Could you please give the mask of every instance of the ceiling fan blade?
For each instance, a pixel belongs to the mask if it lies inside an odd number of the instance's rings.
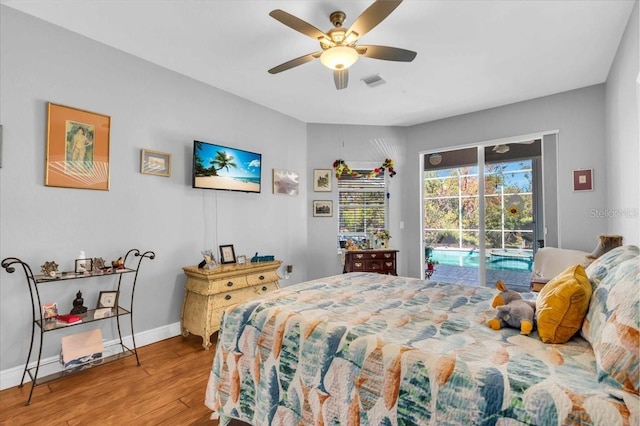
[[[276,74],[306,63],[311,61],[316,58],[320,57],[322,52],[317,52],[309,54],[294,59],[281,64],[267,71],[271,74]]]
[[[348,69],[343,69],[339,70],[334,70],[334,73],[333,71],[335,85],[337,90],[341,90],[346,88],[348,84]]]
[[[268,14],[285,25],[295,30],[316,40],[324,39],[330,41],[326,34],[314,26],[301,19],[282,10],[276,9]]]
[[[371,5],[356,19],[347,32],[347,36],[353,32],[357,33],[357,38],[361,37],[379,24],[402,3],[402,0],[377,0]]]
[[[393,61],[410,62],[417,56],[417,52],[399,48],[385,46],[369,45],[361,45],[356,47],[357,50],[360,55],[370,58]]]

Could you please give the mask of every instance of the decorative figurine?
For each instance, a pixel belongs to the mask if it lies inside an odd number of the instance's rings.
[[[116,260],[113,260],[111,263],[114,270],[118,270],[125,269],[124,262],[123,258],[121,257]]]
[[[70,313],[71,314],[81,314],[87,312],[88,308],[84,306],[83,305],[83,301],[82,294],[79,290],[77,294],[76,293],[76,298],[73,302],[73,307]]]
[[[93,268],[93,272],[96,273],[100,274],[104,272],[105,266],[105,262],[103,258],[99,257],[100,258],[94,258],[92,264]]]
[[[41,266],[41,272],[45,275],[49,277],[55,277],[57,273],[58,269],[58,265],[53,261],[49,261],[51,262],[46,262],[42,265]]]

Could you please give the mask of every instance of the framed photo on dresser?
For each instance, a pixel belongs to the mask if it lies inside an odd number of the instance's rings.
[[[221,264],[225,264],[236,263],[236,259],[233,245],[221,245],[220,247],[219,245],[220,251],[220,262]]]

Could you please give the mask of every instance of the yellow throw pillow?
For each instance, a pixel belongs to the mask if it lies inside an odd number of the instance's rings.
[[[566,343],[581,327],[588,308],[592,292],[590,283],[583,267],[579,264],[570,267],[551,280],[542,288],[536,301],[536,314],[538,335],[544,343]]]

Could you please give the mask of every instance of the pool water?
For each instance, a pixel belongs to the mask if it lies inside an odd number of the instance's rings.
[[[500,249],[486,250],[487,255],[485,264],[487,269],[507,271],[532,271],[533,255],[530,250],[526,250],[508,249],[504,250]],[[440,264],[445,265],[472,267],[477,268],[479,265],[479,254],[477,250],[447,249],[434,249],[432,253],[432,258]]]

